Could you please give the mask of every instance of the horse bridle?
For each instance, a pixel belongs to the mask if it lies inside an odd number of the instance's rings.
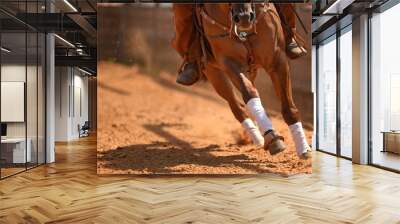
[[[255,74],[257,69],[254,62],[255,58],[253,50],[249,41],[248,40],[249,35],[257,34],[256,28],[258,21],[258,19],[271,10],[268,0],[263,3],[263,7],[258,15],[256,13],[256,6],[252,1],[252,8],[254,12],[255,19],[252,22],[253,32],[249,34],[241,35],[236,32],[232,15],[232,5],[230,2],[230,11],[229,9],[231,20],[230,27],[224,24],[220,23],[206,13],[204,7],[194,7],[198,10],[199,16],[209,23],[219,28],[225,32],[225,33],[213,35],[207,34],[201,29],[202,23],[199,17],[199,23],[195,22],[196,27],[201,36],[209,38],[222,38],[229,37],[233,39],[237,39],[233,36],[235,34],[238,40],[242,42],[248,51],[248,64],[250,65],[249,74]],[[204,42],[201,44],[203,52],[205,52],[205,46]],[[204,54],[204,58],[203,61],[207,62],[207,54]],[[199,39],[204,40],[203,37]]]
[[[257,18],[267,11],[269,7],[267,7],[269,1],[266,1],[263,3],[264,7],[260,14],[257,15],[256,8],[256,4],[252,1],[251,0],[252,8],[252,9],[254,13],[254,19],[252,22],[253,31],[251,33],[243,32],[238,33],[237,27],[234,21],[233,20],[233,7],[232,3],[229,3],[230,23],[230,28],[225,25],[220,23],[207,14],[207,13],[204,8],[205,7],[200,7],[200,11],[199,12],[200,16],[208,22],[218,27],[224,31],[226,31],[226,33],[214,35],[206,35],[210,38],[223,38],[228,36],[233,37],[233,34],[242,42],[246,41],[249,36],[253,34],[257,34],[256,26],[259,18]]]
[[[252,28],[253,28],[253,32],[249,34],[250,33],[244,32],[240,32],[238,33],[236,21],[234,21],[234,17],[233,4],[229,2],[230,12],[231,27],[230,31],[234,33],[238,38],[238,39],[242,41],[246,41],[248,36],[251,34],[256,34],[256,26],[257,14],[255,4],[253,0],[250,1],[251,7],[251,8],[254,14],[252,16],[255,18],[251,18]],[[240,12],[238,16],[242,16],[244,12]]]

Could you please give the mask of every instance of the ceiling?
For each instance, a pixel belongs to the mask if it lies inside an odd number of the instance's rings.
[[[26,55],[30,58],[34,57],[37,47],[34,43],[30,43],[30,39],[34,36],[48,32],[57,34],[55,41],[56,65],[67,66],[78,66],[92,71],[96,71],[97,47],[97,5],[96,0],[47,0],[47,6],[45,0],[37,1],[0,0],[0,23],[2,34],[2,45],[12,51],[2,58],[13,61],[24,60]],[[36,35],[30,35],[31,32]],[[25,43],[26,39],[28,44]]]
[[[323,40],[332,35],[337,31],[351,24],[354,17],[358,17],[360,15],[364,13],[372,12],[376,12],[379,8],[386,4],[398,0],[318,0],[313,3],[313,10],[312,29],[312,33],[313,43],[316,44]]]

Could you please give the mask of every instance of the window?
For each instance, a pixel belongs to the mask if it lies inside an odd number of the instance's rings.
[[[46,56],[45,51],[45,35],[37,30],[25,24],[14,19],[12,16],[0,12],[0,16],[10,22],[0,24],[0,44],[1,48],[0,67],[0,76],[1,104],[0,104],[2,137],[0,147],[0,178],[4,178],[37,166],[41,164],[45,163],[45,60]],[[37,13],[42,12],[44,3],[43,1],[21,2],[9,1],[0,3],[0,7],[6,7],[13,12],[12,9],[19,13]]]
[[[371,72],[371,93],[370,102],[371,138],[372,144],[371,155],[371,161],[373,164],[397,170],[400,170],[400,102],[399,98],[400,94],[400,64],[398,58],[398,52],[400,52],[400,45],[397,44],[400,37],[400,33],[393,27],[398,27],[398,21],[400,21],[400,6],[399,4],[381,13],[373,15],[371,19]]]
[[[336,36],[334,36],[318,46],[318,85],[317,89],[318,101],[318,109],[317,113],[318,119],[318,148],[323,151],[336,154],[336,105],[336,79],[337,75],[336,56],[337,49],[336,44]]]
[[[352,158],[352,36],[351,25],[343,30],[340,39],[340,94],[339,92],[340,100],[340,154],[345,157]]]
[[[318,69],[317,73],[317,132],[317,145],[319,150],[351,159],[352,155],[352,26],[349,25],[318,45],[317,56]]]

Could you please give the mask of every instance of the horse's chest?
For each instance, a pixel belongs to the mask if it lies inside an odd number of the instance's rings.
[[[211,44],[214,52],[218,52],[221,55],[229,57],[234,58],[246,59],[250,57],[259,59],[260,52],[258,48],[259,47],[258,43],[256,43],[248,41],[244,42],[237,40],[224,40],[220,39],[222,40],[216,40],[210,41]]]
[[[233,40],[224,38],[225,39],[218,39],[210,40],[211,45],[220,52],[226,55],[244,55],[246,49],[243,44],[238,41]]]

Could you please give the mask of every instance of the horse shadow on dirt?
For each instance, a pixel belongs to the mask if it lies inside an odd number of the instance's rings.
[[[164,129],[167,127],[182,125],[180,124],[161,124],[152,125],[143,125],[146,129],[154,133],[168,141],[157,141],[146,144],[136,144],[117,148],[117,149],[99,153],[98,160],[103,168],[107,168],[115,170],[124,171],[128,174],[133,173],[138,174],[142,173],[147,174],[191,173],[187,170],[181,170],[175,166],[181,165],[194,166],[204,166],[219,167],[234,166],[260,173],[267,173],[269,168],[273,167],[273,164],[267,165],[267,169],[263,169],[259,166],[260,162],[249,157],[243,153],[235,155],[221,156],[214,155],[213,152],[222,151],[221,147],[213,143],[203,147],[193,147],[190,143],[180,139]]]
[[[123,96],[128,96],[131,94],[128,92],[123,90],[107,84],[102,82],[99,82],[98,80],[98,87],[109,91]]]

